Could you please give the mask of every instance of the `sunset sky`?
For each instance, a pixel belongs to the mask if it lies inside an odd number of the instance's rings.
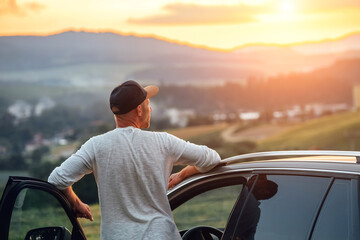
[[[338,38],[351,33],[360,32],[360,0],[251,0],[247,1],[223,0],[199,0],[195,1],[185,0],[152,0],[148,1],[124,0],[0,0],[0,35],[47,35],[68,30],[82,30],[98,32],[109,31],[125,34],[134,34],[142,36],[153,36],[183,43],[222,49],[229,49],[239,46],[256,43],[265,43],[288,44]]]

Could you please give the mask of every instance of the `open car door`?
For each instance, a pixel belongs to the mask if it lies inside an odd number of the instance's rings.
[[[0,239],[5,240],[28,240],[32,239],[55,240],[86,240],[85,234],[71,209],[70,205],[64,194],[55,187],[47,182],[35,179],[23,177],[9,177],[9,179],[2,196],[0,203]]]

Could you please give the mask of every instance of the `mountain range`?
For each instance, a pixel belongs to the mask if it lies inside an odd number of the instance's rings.
[[[266,79],[284,74],[307,72],[311,72],[317,69],[331,66],[339,60],[360,58],[360,33],[351,34],[340,39],[284,46],[278,45],[251,45],[227,51],[219,51],[166,41],[151,37],[130,36],[107,32],[102,33],[82,32],[70,31],[48,36],[0,36],[0,82],[40,82],[46,84],[73,85],[108,85],[131,78],[144,82],[160,82],[168,84],[221,84],[228,81],[241,83],[245,83],[252,78],[261,78]]]

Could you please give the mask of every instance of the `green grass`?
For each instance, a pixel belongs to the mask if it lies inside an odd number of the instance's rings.
[[[254,142],[246,141],[233,143],[227,142],[220,136],[223,129],[219,129],[209,132],[205,132],[198,135],[189,137],[188,140],[193,143],[205,145],[216,150],[222,158],[230,157],[236,155],[251,152],[267,151],[286,150],[339,150],[360,151],[360,113],[352,112],[343,113],[326,116],[320,118],[307,121],[296,125],[266,139]],[[238,131],[246,129],[239,126]]]
[[[277,135],[258,142],[257,150],[261,151],[266,150],[294,150],[298,149],[341,150],[360,150],[360,113],[346,112],[347,113],[338,114],[308,121],[292,128]]]
[[[353,113],[349,112],[320,118],[305,122],[295,126],[277,135],[256,143],[256,147],[252,151],[273,150],[308,149],[351,150],[360,150],[360,113]],[[173,212],[175,220],[179,229],[186,229],[192,226],[199,225],[209,225],[219,227],[224,227],[228,216],[234,203],[234,197],[229,187],[229,190],[219,190],[222,192],[206,193],[190,200],[184,205],[180,207]],[[189,141],[200,144],[204,144],[214,148],[224,156],[235,154],[240,148],[244,148],[244,143],[226,143],[221,138],[221,128],[214,131],[204,132],[196,136],[188,137]],[[94,218],[94,223],[87,220],[80,220],[88,240],[99,239],[100,229],[100,210],[98,205],[92,205],[91,207]],[[222,196],[221,200],[218,196]]]
[[[47,208],[21,210],[15,209],[12,214],[9,235],[9,239],[19,240],[23,240],[27,232],[32,229],[45,227],[56,226],[63,226],[70,230],[72,229],[71,224],[66,215],[61,207],[56,208],[46,207]]]
[[[202,225],[206,225],[218,228],[224,228],[225,226],[233,206],[241,190],[242,185],[235,185],[209,191],[205,193],[199,195],[190,200],[173,211],[173,215],[177,226],[179,230],[188,229],[192,227]]]
[[[0,198],[1,198],[3,191],[8,180],[9,176],[29,176],[29,175],[28,171],[0,171]]]
[[[224,228],[229,215],[241,189],[242,185],[235,185],[209,191],[198,196],[190,200],[185,204],[175,210],[173,213],[175,221],[179,230],[186,229],[198,225],[207,225],[222,228]],[[92,222],[86,219],[79,219],[88,240],[96,240],[100,239],[100,225],[101,219],[100,208],[98,204],[95,204],[90,206],[94,221]]]
[[[0,96],[1,96],[5,99],[12,101],[19,99],[25,100],[28,101],[34,101],[38,100],[39,96],[59,96],[67,94],[70,91],[72,91],[72,89],[64,87],[60,87],[48,86],[33,84],[27,84],[17,83],[19,84],[5,85],[1,84],[0,92]]]
[[[196,144],[205,145],[217,151],[221,157],[221,158],[225,158],[233,156],[250,152],[254,150],[256,146],[256,142],[247,141],[235,142],[237,143],[231,142],[226,142],[222,137],[222,131],[225,129],[221,129],[219,130],[203,134],[189,138],[189,141]]]
[[[212,129],[215,131],[204,131],[200,134],[189,138],[191,142],[208,145],[224,155],[234,155],[247,145],[246,149],[254,151],[282,150],[305,149],[352,150],[360,150],[360,113],[347,112],[312,120],[302,123],[274,136],[268,138],[264,140],[257,142],[255,147],[251,147],[249,143],[227,143],[221,139],[221,129]],[[224,227],[228,216],[234,201],[234,196],[237,196],[238,191],[224,189],[214,193],[208,192],[203,195],[192,199],[187,203],[174,211],[174,217],[179,229],[186,229],[195,225],[209,225],[219,227]],[[57,225],[59,222],[52,222],[51,218],[55,219],[59,217],[61,211],[58,209],[47,209],[50,213],[45,216],[51,217],[49,221],[32,226],[31,223],[40,221],[33,216],[43,216],[44,212],[36,212],[32,209],[27,209],[14,213],[14,219],[15,227],[11,230],[14,235],[14,239],[22,239],[16,235],[22,236],[24,231],[33,227],[44,226],[51,224]],[[90,205],[94,219],[93,223],[85,219],[79,219],[86,235],[89,240],[96,240],[100,239],[100,225],[101,219],[100,208],[98,204]],[[0,179],[2,182],[9,175],[24,175],[24,173],[18,172],[1,172]],[[30,216],[30,218],[25,223],[24,216]],[[26,229],[21,232],[17,229]],[[237,195],[232,195],[235,191]]]
[[[81,142],[79,141],[73,141],[75,142],[71,142],[66,145],[55,145],[51,146],[50,150],[51,152],[51,158],[54,159],[58,159],[61,157],[70,157],[72,153],[74,153],[80,148],[81,144]]]
[[[180,207],[173,212],[175,221],[179,229],[186,229],[198,225],[208,225],[218,227],[225,227],[226,222],[229,215],[241,189],[241,185],[236,185],[210,191],[203,194],[190,200],[184,205]],[[98,204],[90,205],[90,206],[94,221],[92,222],[86,219],[79,219],[88,240],[96,240],[100,239],[100,225],[101,219],[100,208]]]
[[[24,239],[26,233],[30,230],[38,228],[56,226],[65,226],[71,233],[72,229],[72,225],[64,210],[57,200],[47,193],[40,190],[28,189],[23,189],[17,198],[14,209],[12,213],[9,234],[10,238],[8,239],[20,240]],[[101,219],[100,214],[100,208],[98,204],[90,205],[94,219],[93,223],[85,219],[79,219],[80,222],[83,228],[88,240],[100,240],[100,223]]]
[[[29,176],[29,173],[26,171],[14,171],[8,170],[10,171],[0,171],[0,184],[4,184],[5,185],[7,183],[9,176]]]
[[[99,204],[92,204],[94,205],[90,205],[90,207],[94,221],[92,222],[86,219],[80,218],[79,221],[81,224],[83,228],[85,234],[88,240],[99,240],[100,238],[100,227],[101,219],[100,208]]]
[[[190,200],[185,204],[175,210],[173,213],[175,221],[179,230],[186,229],[198,225],[207,225],[222,228],[224,228],[229,215],[241,189],[242,185],[235,185],[209,191],[198,196]],[[86,219],[79,219],[88,240],[96,240],[100,239],[100,225],[101,219],[100,208],[98,204],[95,204],[90,206],[94,221],[92,222]]]
[[[9,230],[9,239],[20,240],[24,239],[26,233],[30,230],[38,228],[56,226],[63,226],[72,231],[72,225],[66,214],[64,210],[57,200],[53,197],[44,191],[26,188],[21,191],[17,197],[11,217],[10,229]]]

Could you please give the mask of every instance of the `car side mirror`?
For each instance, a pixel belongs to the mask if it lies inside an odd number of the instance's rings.
[[[39,240],[37,239],[46,240],[71,240],[71,234],[69,230],[67,228],[63,227],[45,227],[43,228],[39,228],[30,230],[26,235],[25,239],[23,240]]]

